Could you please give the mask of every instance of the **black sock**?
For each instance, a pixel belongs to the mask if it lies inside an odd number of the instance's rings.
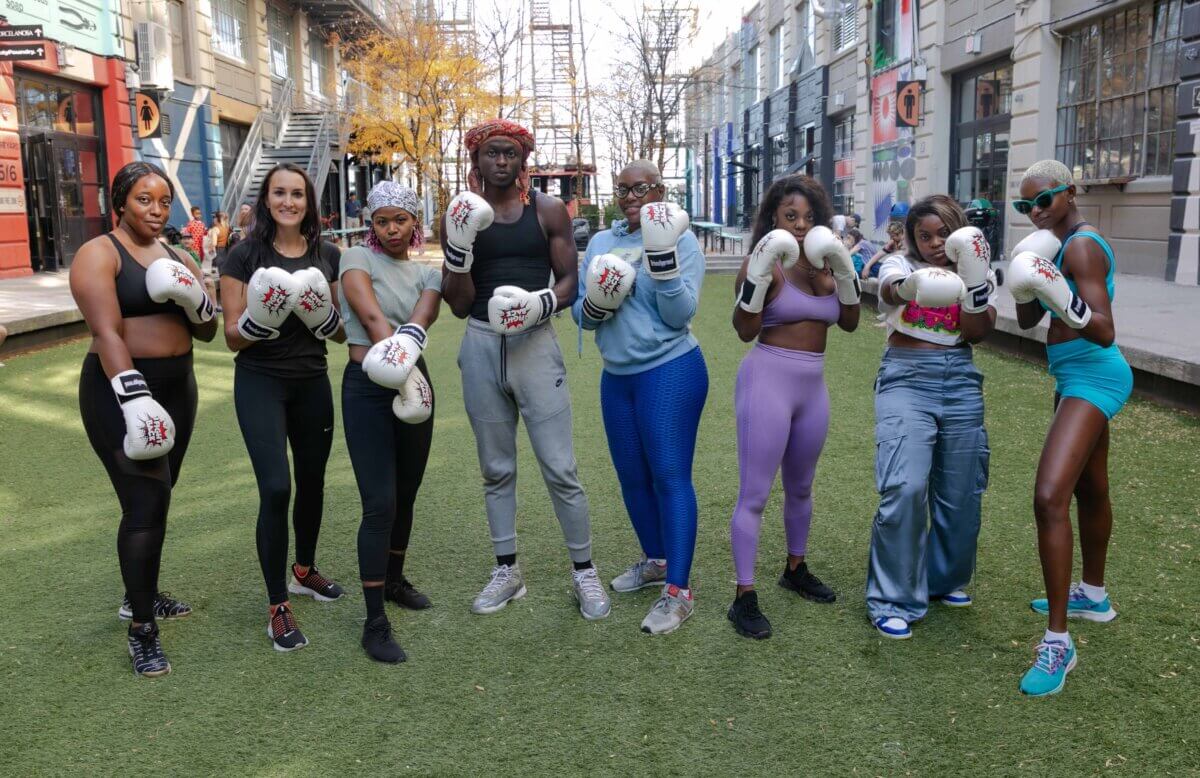
[[[393,550],[389,552],[386,575],[386,580],[390,582],[398,582],[402,578],[405,556],[403,551]]]
[[[496,555],[497,565],[503,566],[506,565],[512,567],[516,562],[516,554],[499,555]]]
[[[574,570],[578,571],[587,569],[593,567],[593,563],[590,559],[583,562],[573,562]]]
[[[384,591],[382,586],[368,587],[364,586],[363,591],[366,604],[368,621],[372,620],[385,614],[384,607]]]

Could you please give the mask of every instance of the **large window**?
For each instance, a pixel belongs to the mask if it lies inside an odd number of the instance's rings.
[[[1173,158],[1176,88],[1179,81],[1180,20],[1183,0],[1155,0],[1128,7],[1069,33],[1063,40],[1058,108],[1056,158],[1068,165],[1078,180],[1093,181],[1170,174]]]
[[[840,2],[842,13],[835,17],[833,28],[833,48],[835,52],[840,51],[857,43],[858,35],[857,0],[834,0],[836,4]]]
[[[291,62],[293,47],[293,40],[291,19],[275,5],[268,5],[266,18],[270,66],[272,75],[279,78],[288,78],[291,74]]]
[[[833,137],[834,179],[833,185],[832,202],[835,213],[850,214],[854,212],[853,186],[854,182],[854,116],[852,112],[844,118],[835,121]]]
[[[310,26],[308,32],[309,78],[309,90],[312,94],[324,96],[326,74],[329,68],[329,52],[324,39],[316,28]]]
[[[190,48],[188,16],[185,9],[184,0],[170,0],[167,5],[168,21],[172,42],[172,51],[173,71],[175,76],[189,80],[193,78],[189,53]]]
[[[248,13],[246,0],[212,0],[213,24],[212,44],[215,52],[244,62],[248,61]]]
[[[795,6],[795,35],[796,44],[795,59],[791,65],[792,72],[798,74],[806,72],[815,65],[815,51],[816,47],[815,34],[815,20],[811,3],[805,2]]]
[[[756,45],[751,47],[746,58],[746,67],[744,72],[746,100],[749,102],[755,102],[760,98],[759,91],[759,76],[761,56],[761,50],[760,46]]]
[[[773,93],[784,81],[784,60],[782,52],[782,25],[778,25],[769,32],[769,53],[767,65],[768,69],[768,83],[767,90],[768,94]]]

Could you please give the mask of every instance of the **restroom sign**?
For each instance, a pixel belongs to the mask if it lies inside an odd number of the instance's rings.
[[[143,139],[162,138],[162,118],[157,96],[152,93],[139,91],[135,96],[135,121],[137,129],[137,138]]]
[[[924,87],[924,81],[916,80],[912,81],[897,81],[895,100],[896,108],[896,122],[897,126],[914,128],[919,126],[921,113],[920,100],[921,94]]]

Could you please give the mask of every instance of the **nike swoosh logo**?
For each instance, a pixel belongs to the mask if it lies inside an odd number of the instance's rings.
[[[331,427],[326,428],[325,427],[324,432],[332,432],[333,428],[332,425]]]

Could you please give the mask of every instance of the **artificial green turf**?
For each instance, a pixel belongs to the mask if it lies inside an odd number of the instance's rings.
[[[434,449],[420,499],[407,573],[436,603],[428,612],[388,611],[410,659],[401,666],[374,665],[359,648],[363,607],[356,581],[357,491],[340,431],[330,460],[318,563],[351,593],[336,604],[299,600],[296,614],[312,645],[291,655],[274,652],[265,634],[265,595],[255,552],[256,491],[231,404],[231,355],[214,343],[195,354],[201,401],[197,428],[173,502],[160,584],[196,607],[192,617],[163,625],[163,642],[175,672],[157,681],[132,676],[116,611],[122,592],[115,551],[116,499],[79,423],[75,386],[85,341],[11,359],[0,372],[0,647],[4,716],[0,717],[0,774],[124,771],[257,774],[558,772],[728,774],[740,771],[821,774],[1195,773],[1200,763],[1195,707],[1200,697],[1200,563],[1200,422],[1136,399],[1114,421],[1111,471],[1115,521],[1108,581],[1120,618],[1110,624],[1072,623],[1081,658],[1062,695],[1047,700],[1023,700],[1016,688],[1045,624],[1027,605],[1041,591],[1031,507],[1032,476],[1051,408],[1052,385],[1043,368],[981,349],[977,357],[984,374],[992,459],[972,609],[933,608],[910,642],[884,641],[868,625],[862,600],[867,546],[874,509],[872,383],[884,338],[868,317],[857,334],[831,333],[827,372],[835,416],[817,478],[809,563],[840,594],[836,605],[814,605],[773,585],[784,555],[778,488],[768,507],[758,556],[762,606],[776,628],[774,638],[759,643],[736,636],[725,618],[734,580],[726,530],[737,487],[731,387],[744,347],[728,325],[732,277],[709,277],[696,327],[712,378],[694,470],[701,515],[695,567],[696,614],[678,633],[654,638],[637,631],[655,591],[615,596],[612,617],[595,624],[580,619],[570,594],[568,558],[527,441],[521,432],[519,546],[530,596],[492,616],[473,616],[468,606],[493,564],[473,438],[464,414],[455,355],[463,325],[447,312],[432,330],[427,358],[439,400]],[[557,323],[570,374],[580,475],[591,501],[596,560],[605,581],[638,557],[603,435],[598,405],[599,358],[588,334],[582,359],[575,355],[575,330],[566,317]],[[331,347],[331,378],[339,382],[346,349]]]

